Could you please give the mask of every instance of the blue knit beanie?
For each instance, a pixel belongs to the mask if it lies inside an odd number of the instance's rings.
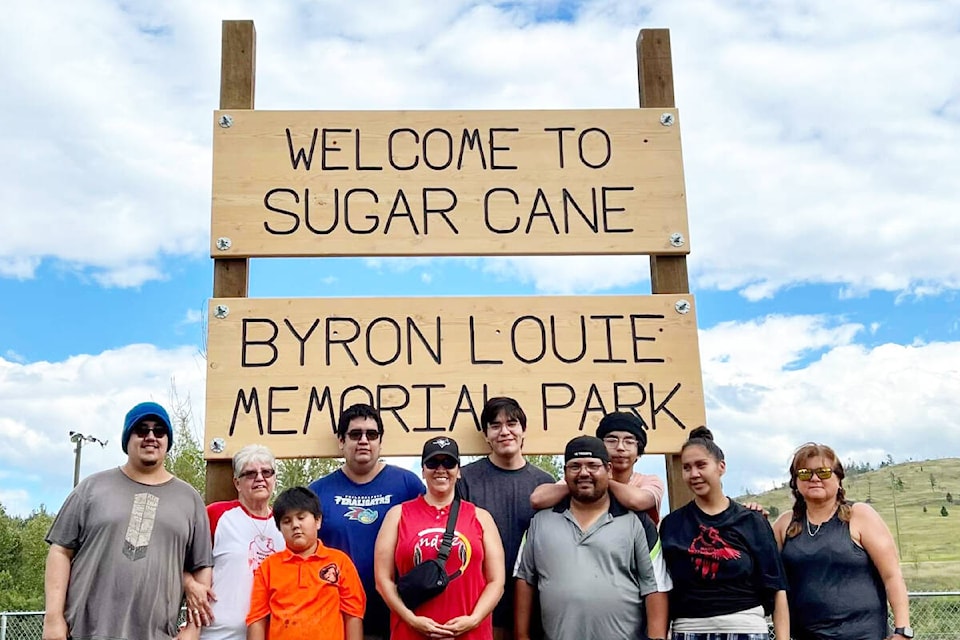
[[[133,407],[126,415],[123,428],[121,441],[123,452],[126,453],[128,448],[128,442],[131,436],[133,427],[146,418],[152,418],[160,421],[166,426],[169,433],[168,438],[168,451],[173,448],[174,438],[173,427],[167,412],[162,406],[154,402],[142,402]]]

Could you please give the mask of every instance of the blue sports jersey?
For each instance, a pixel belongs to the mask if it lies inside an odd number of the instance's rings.
[[[309,488],[319,496],[323,511],[320,538],[325,545],[346,552],[355,565],[367,596],[367,612],[364,618],[364,629],[366,634],[383,635],[379,631],[388,629],[389,614],[375,587],[373,563],[375,541],[384,517],[391,507],[424,494],[424,483],[411,471],[387,464],[374,479],[365,484],[358,484],[349,479],[340,469],[311,483]]]

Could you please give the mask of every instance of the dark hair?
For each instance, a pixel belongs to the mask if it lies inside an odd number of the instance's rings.
[[[311,513],[318,519],[322,519],[322,510],[319,498],[315,493],[306,487],[298,486],[284,490],[278,497],[273,506],[273,516],[278,529],[284,516],[291,512],[306,511]]]
[[[686,442],[681,446],[681,452],[691,446],[702,446],[717,462],[724,461],[724,453],[714,441],[713,433],[706,426],[700,426],[691,431]]]
[[[337,426],[337,436],[339,440],[344,440],[348,428],[351,421],[358,418],[371,419],[375,421],[378,432],[382,435],[384,431],[382,420],[378,412],[375,408],[367,404],[359,403],[351,406],[342,412],[339,418]]]
[[[819,457],[831,461],[831,468],[838,479],[839,485],[837,493],[838,511],[838,517],[841,521],[849,522],[851,517],[852,505],[846,498],[842,482],[845,476],[843,467],[834,450],[829,446],[813,442],[809,442],[800,446],[794,453],[789,469],[790,478],[789,485],[794,498],[791,521],[786,532],[786,538],[794,537],[801,532],[806,516],[806,503],[798,489],[796,473],[802,463],[813,457]]]
[[[513,419],[517,420],[521,425],[523,431],[526,430],[527,422],[527,418],[525,413],[517,401],[510,397],[493,397],[486,402],[482,410],[480,418],[482,431],[486,435],[489,424],[495,420],[502,411],[508,420]]]

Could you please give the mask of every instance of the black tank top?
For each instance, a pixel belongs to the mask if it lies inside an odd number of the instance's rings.
[[[881,640],[889,635],[887,624],[887,600],[884,587],[878,572],[864,549],[853,542],[850,536],[849,523],[840,521],[836,513],[817,529],[804,520],[802,532],[784,542],[782,557],[789,585],[788,596],[791,621],[791,635],[797,640]]]

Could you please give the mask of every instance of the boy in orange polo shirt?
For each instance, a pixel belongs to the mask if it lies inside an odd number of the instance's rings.
[[[317,539],[322,517],[319,498],[305,487],[295,487],[282,492],[273,506],[275,520],[285,540],[286,549],[267,557],[255,572],[250,609],[247,619],[247,640],[299,640],[304,639],[363,640],[362,618],[364,614],[366,599],[356,568],[348,556],[339,550],[326,547]]]

